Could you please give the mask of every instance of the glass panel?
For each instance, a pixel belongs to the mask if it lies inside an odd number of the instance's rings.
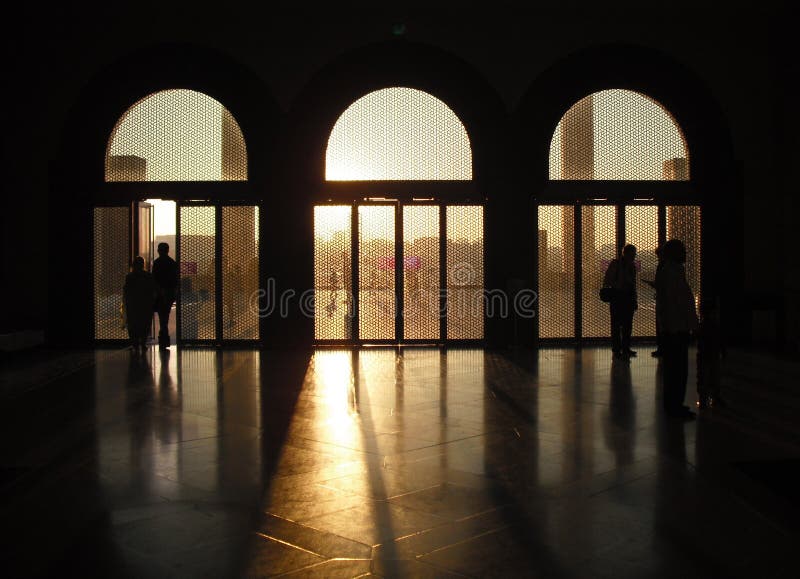
[[[326,155],[326,179],[331,181],[348,180],[470,180],[472,176],[472,162],[470,142],[466,131],[460,120],[446,104],[426,92],[406,87],[393,87],[372,92],[354,102],[338,119],[330,135]]]
[[[637,288],[639,309],[634,313],[632,335],[639,337],[651,337],[656,335],[655,324],[655,291],[641,280],[654,280],[657,263],[656,249],[658,245],[658,208],[654,206],[625,206],[625,230],[626,244],[633,244],[637,249],[636,265],[638,282]]]
[[[222,254],[223,258],[222,277],[223,339],[256,340],[259,336],[258,298],[259,272],[258,249],[258,225],[259,215],[257,206],[224,206],[222,210]]]
[[[680,239],[685,245],[687,254],[686,269],[687,279],[695,297],[697,305],[700,301],[701,277],[701,211],[699,206],[667,206],[667,239]]]
[[[539,266],[538,270],[539,284],[538,302],[539,306],[539,335],[543,338],[565,338],[574,337],[575,331],[574,316],[575,312],[574,243],[574,206],[539,206],[538,211],[538,254]]]
[[[582,296],[582,337],[610,337],[609,305],[599,300],[599,292],[605,272],[610,262],[616,255],[616,208],[612,206],[581,206],[582,225],[581,230],[582,249],[581,262]]]
[[[215,247],[215,208],[208,206],[182,206],[180,210],[180,260],[181,282],[180,304],[181,312],[181,338],[185,340],[212,340],[216,338],[215,315],[216,276]]]
[[[483,206],[447,206],[446,212],[447,245],[446,249],[447,269],[447,339],[483,339],[484,316],[483,285],[484,281],[483,258]]]
[[[352,322],[351,223],[352,208],[348,206],[315,206],[314,211],[314,277],[315,299],[315,340],[343,340],[352,338]]]
[[[202,93],[185,89],[172,89],[151,94],[130,107],[118,121],[109,140],[105,164],[106,181],[242,181],[247,179],[247,154],[243,135],[235,119],[218,101]]]
[[[440,277],[439,206],[405,206],[403,210],[404,262],[404,339],[438,339],[440,335]]]
[[[689,154],[681,129],[672,116],[661,104],[642,94],[630,90],[612,89],[594,93],[578,101],[561,119],[552,138],[550,150],[550,180],[689,180]]]
[[[129,270],[130,253],[130,213],[128,207],[96,207],[93,212],[94,264],[94,339],[128,339],[127,331],[123,328],[121,315],[122,293],[125,277]]]
[[[395,338],[395,208],[391,206],[358,206],[359,309],[359,338],[363,340],[391,340]]]

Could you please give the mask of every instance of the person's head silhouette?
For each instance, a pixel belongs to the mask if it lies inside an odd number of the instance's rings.
[[[144,270],[144,264],[145,266],[144,258],[141,256],[136,256],[133,260],[132,265],[133,271],[138,272],[140,272]]]
[[[169,246],[166,242],[162,242],[158,244],[157,249],[158,253],[160,256],[164,256],[168,255],[169,251]]]
[[[622,254],[623,259],[629,263],[632,263],[635,259],[637,250],[635,246],[631,244],[626,244],[623,249]]]

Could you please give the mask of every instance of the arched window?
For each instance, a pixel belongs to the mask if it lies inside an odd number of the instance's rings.
[[[116,123],[108,139],[105,156],[105,194],[94,210],[94,247],[95,339],[124,339],[127,334],[120,323],[121,287],[130,260],[137,255],[143,257],[148,270],[152,265],[158,243],[168,243],[170,255],[180,262],[180,297],[170,333],[183,342],[249,341],[258,339],[260,322],[251,302],[259,287],[259,206],[241,199],[241,182],[248,179],[247,151],[243,134],[232,114],[219,102],[208,95],[189,89],[169,89],[150,94],[128,108]]]
[[[329,137],[326,155],[326,181],[402,180],[472,180],[472,157],[469,139],[465,127],[456,115],[444,102],[425,92],[408,87],[393,87],[372,92],[352,103],[337,121]]]
[[[315,292],[315,339],[323,341],[371,342],[475,340],[483,338],[483,203],[468,195],[473,173],[470,141],[465,126],[449,106],[431,94],[409,87],[390,87],[368,93],[351,104],[339,117],[329,135],[325,157],[324,204],[317,205],[314,212]]]
[[[594,93],[585,97],[573,105],[561,119],[552,137],[549,159],[550,180],[689,180],[689,154],[682,131],[670,113],[658,102],[640,93],[628,90],[612,89]]]
[[[700,289],[700,205],[687,204],[680,183],[690,181],[689,149],[680,126],[670,112],[649,96],[631,90],[609,89],[590,94],[572,105],[559,121],[551,139],[549,158],[549,176],[551,185],[546,202],[540,202],[537,215],[538,223],[539,337],[544,338],[609,338],[608,308],[597,296],[606,267],[626,243],[637,246],[637,268],[641,280],[653,280],[657,263],[656,248],[668,238],[682,238],[688,249],[687,276],[697,296]],[[639,309],[634,317],[633,336],[655,337],[654,293],[647,285],[639,287]],[[578,181],[595,181],[591,186],[582,186]]]
[[[245,142],[239,125],[227,109],[210,96],[189,89],[170,89],[151,94],[131,106],[118,121],[108,142],[105,164],[105,178],[106,182],[123,181],[247,181],[247,159]]]

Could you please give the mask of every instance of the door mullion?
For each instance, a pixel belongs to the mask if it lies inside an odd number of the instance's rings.
[[[404,338],[404,278],[403,223],[403,205],[399,202],[395,204],[395,314],[395,331],[394,339],[397,343]]]

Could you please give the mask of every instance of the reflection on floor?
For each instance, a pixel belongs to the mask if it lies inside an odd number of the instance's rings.
[[[797,503],[752,476],[741,465],[771,459],[788,463],[800,455],[791,438],[746,424],[735,405],[703,412],[695,422],[665,420],[659,411],[658,364],[644,349],[630,364],[613,362],[607,349],[549,349],[512,355],[473,349],[375,349],[296,352],[177,350],[160,355],[155,349],[140,359],[125,351],[97,351],[94,362],[4,406],[2,443],[3,525],[14,537],[4,543],[4,576],[71,575],[114,577],[360,576],[637,577],[790,577],[796,568]]]

